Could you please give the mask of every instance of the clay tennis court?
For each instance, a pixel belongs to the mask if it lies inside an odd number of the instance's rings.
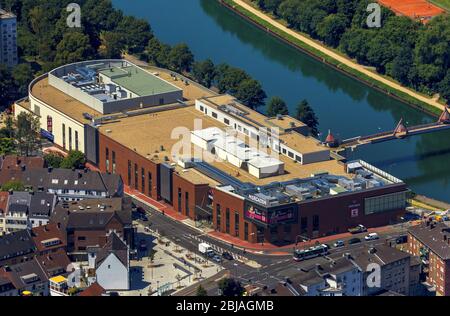
[[[389,8],[397,14],[407,16],[414,19],[419,19],[428,20],[435,16],[442,14],[446,11],[436,6],[425,0],[379,0],[378,2],[382,5]]]

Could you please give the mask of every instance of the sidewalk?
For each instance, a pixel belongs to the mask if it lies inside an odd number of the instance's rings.
[[[266,242],[259,244],[251,243],[221,232],[195,227],[195,223],[186,216],[179,213],[171,206],[163,202],[156,201],[133,189],[126,187],[125,189],[125,193],[137,199],[143,203],[148,205],[158,211],[163,213],[167,216],[197,230],[207,236],[230,245],[239,250],[244,250],[247,252],[254,254],[280,256],[291,254],[294,248],[306,248],[314,245],[318,243],[327,243],[338,240],[351,238],[353,235],[349,232],[328,236],[318,238],[305,242],[300,242],[297,244],[291,244],[283,246],[274,245]],[[382,226],[384,227],[369,228],[367,233],[385,233],[392,230],[393,226]]]

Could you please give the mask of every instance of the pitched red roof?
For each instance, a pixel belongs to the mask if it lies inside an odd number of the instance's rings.
[[[62,248],[66,246],[65,232],[55,224],[50,223],[50,224],[45,225],[33,228],[32,231],[32,237],[38,251],[44,251],[54,249]],[[55,244],[50,245],[46,247],[45,243],[52,240],[55,240]],[[56,244],[57,240],[61,241]]]
[[[79,296],[86,296],[84,297],[91,296],[101,296],[106,293],[105,289],[102,287],[96,282],[97,283],[94,283],[78,295]]]
[[[336,141],[334,136],[331,132],[331,131],[330,129],[327,137],[325,141],[327,143],[332,144],[330,143],[335,143],[335,141]]]
[[[39,169],[44,168],[45,164],[45,160],[41,157],[25,157],[13,155],[10,155],[3,157],[1,161],[1,169],[4,170],[21,170],[22,166],[25,166],[26,169]]]

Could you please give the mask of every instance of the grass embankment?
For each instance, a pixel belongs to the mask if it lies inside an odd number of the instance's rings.
[[[242,7],[238,5],[232,0],[218,0],[221,2],[232,8],[255,24],[287,43],[309,54],[327,64],[343,72],[348,74],[357,79],[372,87],[382,91],[387,94],[420,109],[428,113],[436,115],[440,115],[441,111],[437,108],[431,105],[421,101],[407,94],[366,75],[363,73],[342,63],[287,33],[281,30]],[[300,34],[304,36],[309,37],[308,35],[298,32]],[[337,51],[336,52],[342,55],[343,54]]]
[[[448,12],[450,12],[450,0],[427,0],[430,2],[444,9]]]

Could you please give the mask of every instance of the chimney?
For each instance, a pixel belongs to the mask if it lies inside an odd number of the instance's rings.
[[[26,165],[21,165],[21,171],[25,171],[26,169]]]
[[[49,166],[48,169],[48,173],[51,173],[53,169],[53,167]]]
[[[57,225],[58,229],[61,229],[61,223],[58,222]]]
[[[19,165],[21,164],[21,160],[18,156],[16,159],[16,164]]]
[[[82,171],[78,172],[78,177],[79,179],[82,178],[82,172],[80,172]]]
[[[49,230],[47,225],[44,225],[43,230],[44,228],[44,231],[48,232]]]

